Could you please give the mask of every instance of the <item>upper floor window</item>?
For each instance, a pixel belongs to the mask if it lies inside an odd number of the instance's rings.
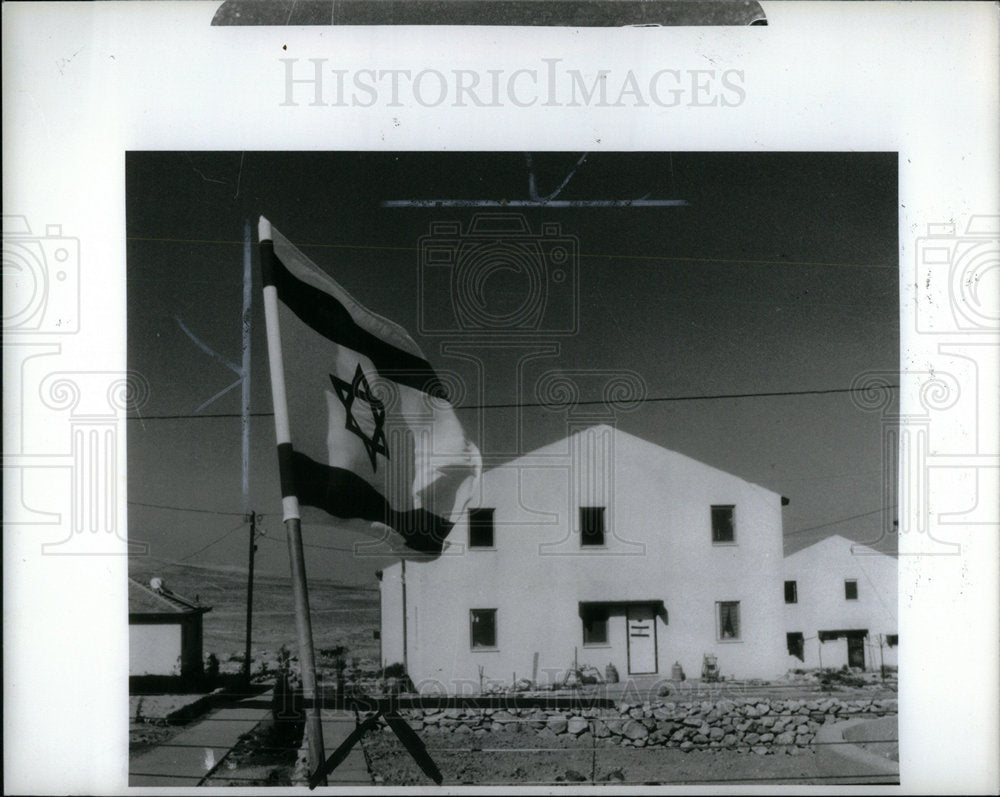
[[[496,609],[470,609],[470,635],[472,648],[495,648],[497,639],[496,628]]]
[[[793,580],[784,582],[784,597],[785,603],[792,604],[797,603],[797,582]]]
[[[712,543],[735,543],[734,511],[734,506],[730,505],[723,506],[711,506],[712,538]]]
[[[580,507],[580,533],[582,546],[601,546],[605,544],[605,507]]]
[[[469,513],[469,548],[494,548],[494,508],[472,508]]]
[[[858,600],[858,585],[856,580],[845,580],[844,584],[845,594],[845,600]]]

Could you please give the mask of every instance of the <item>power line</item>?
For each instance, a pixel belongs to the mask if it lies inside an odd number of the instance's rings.
[[[127,504],[151,508],[183,512],[235,517],[245,517],[245,513],[239,512],[231,512],[203,509],[199,508],[147,503],[128,500]],[[890,506],[851,516],[838,519],[814,526],[787,532],[784,536],[786,537],[821,529],[853,520],[877,514],[896,508],[896,503]],[[346,552],[353,552],[355,548],[348,548],[302,543],[307,547]],[[261,532],[260,536],[271,541],[278,542],[278,540],[268,537]]]
[[[711,263],[719,263],[749,266],[797,266],[816,267],[869,268],[898,270],[898,265],[891,263],[860,263],[755,259],[712,257],[682,257],[684,256],[580,252],[578,257],[582,259],[613,260],[637,260],[659,262],[675,262],[696,264]],[[300,249],[318,249],[352,251],[371,251],[420,252],[419,247],[403,246],[299,242],[294,245]],[[168,237],[127,236],[126,242],[191,244],[206,245],[244,245],[244,240],[226,239],[188,239]]]
[[[592,400],[557,402],[520,403],[473,405],[456,406],[455,410],[474,409],[488,409],[530,407],[546,407],[561,408],[568,405],[577,406],[602,405],[618,403],[626,405],[644,403],[673,402],[745,398],[837,394],[867,391],[869,388],[846,388],[838,389],[760,392],[750,393],[719,394],[696,396],[646,397],[632,399],[626,398],[618,402],[603,400]],[[878,385],[883,389],[898,389],[898,385]]]
[[[788,533],[784,536],[790,536],[820,529],[857,519],[885,512],[891,509],[895,509],[897,505],[894,504],[890,506],[881,508],[867,512],[847,517],[803,529],[799,529]]]
[[[631,399],[626,398],[617,403],[627,405],[634,404],[751,398],[841,394],[847,393],[866,392],[872,388],[850,388],[794,391],[780,391],[683,396],[645,397]],[[518,402],[456,406],[455,410],[530,408],[563,408],[568,405],[577,406],[605,405],[617,402],[599,399],[567,402]],[[172,420],[226,418],[242,418],[241,413],[219,413],[215,414],[184,414],[143,416],[135,415],[126,416],[128,420]],[[256,412],[249,415],[256,417],[274,417],[272,412]],[[900,385],[877,385],[878,390],[897,389]]]
[[[302,547],[341,552],[354,553],[356,549],[343,547],[312,544],[303,542]],[[271,537],[264,536],[263,539],[279,544],[284,544],[281,540]]]
[[[246,513],[240,512],[230,512],[204,509],[198,508],[148,503],[129,500],[127,504],[149,508],[187,512],[194,513],[218,515],[221,516],[244,517]]]
[[[234,532],[242,528],[245,524],[245,522],[241,522],[241,523],[227,531],[223,534],[195,552],[186,556],[179,560],[179,561],[183,562],[201,553],[222,540]]]
[[[199,413],[195,414],[187,414],[155,415],[151,416],[145,415],[127,415],[125,420],[138,420],[142,421],[157,420],[170,420],[232,418],[243,418],[242,413],[224,413],[206,414]],[[249,417],[273,417],[273,412],[250,412]]]

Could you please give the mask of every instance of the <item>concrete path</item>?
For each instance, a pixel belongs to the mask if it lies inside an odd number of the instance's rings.
[[[214,768],[236,743],[241,736],[254,728],[270,714],[269,698],[265,695],[249,699],[233,707],[219,709],[195,725],[182,731],[162,745],[130,758],[129,765],[129,786],[196,786]]]
[[[328,786],[359,785],[372,786],[372,781],[360,742],[353,747],[347,758],[327,777]],[[326,758],[331,755],[354,729],[357,723],[353,712],[324,709],[322,715],[323,738]],[[377,733],[380,731],[376,730],[369,733]]]
[[[851,730],[870,725],[879,731],[873,738],[886,739],[896,739],[894,724],[896,717],[885,717],[880,719],[858,718],[822,726],[817,733],[815,741],[817,764],[823,773],[838,778],[839,783],[853,782],[860,783],[899,783],[899,763],[868,751],[850,742]]]

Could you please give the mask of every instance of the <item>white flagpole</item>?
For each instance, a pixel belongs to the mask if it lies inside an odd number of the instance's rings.
[[[298,499],[295,495],[282,497],[283,519],[285,524],[291,568],[301,675],[303,687],[303,697],[307,705],[306,718],[306,730],[309,754],[310,775],[318,770],[325,760],[321,716],[317,698],[314,649],[308,598]],[[291,443],[278,315],[278,299],[276,286],[270,285],[263,288],[264,307],[277,445]],[[262,216],[259,222],[259,242],[273,241],[270,222]],[[325,776],[319,785],[327,785]]]

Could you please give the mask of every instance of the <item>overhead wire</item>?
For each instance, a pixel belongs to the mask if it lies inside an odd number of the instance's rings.
[[[839,388],[831,389],[788,391],[774,391],[683,396],[665,396],[626,398],[619,402],[624,405],[650,403],[679,402],[734,399],[838,394],[864,392],[870,388]],[[577,406],[603,405],[616,402],[599,399],[567,402],[552,401],[548,402],[515,402],[488,404],[459,405],[453,409],[457,410],[529,408],[562,408],[568,405]],[[210,414],[128,415],[126,420],[176,420],[199,419],[242,418],[242,413],[214,413]],[[248,414],[252,417],[273,417],[273,412],[257,412]],[[899,388],[899,384],[878,385],[878,389],[886,390]]]

